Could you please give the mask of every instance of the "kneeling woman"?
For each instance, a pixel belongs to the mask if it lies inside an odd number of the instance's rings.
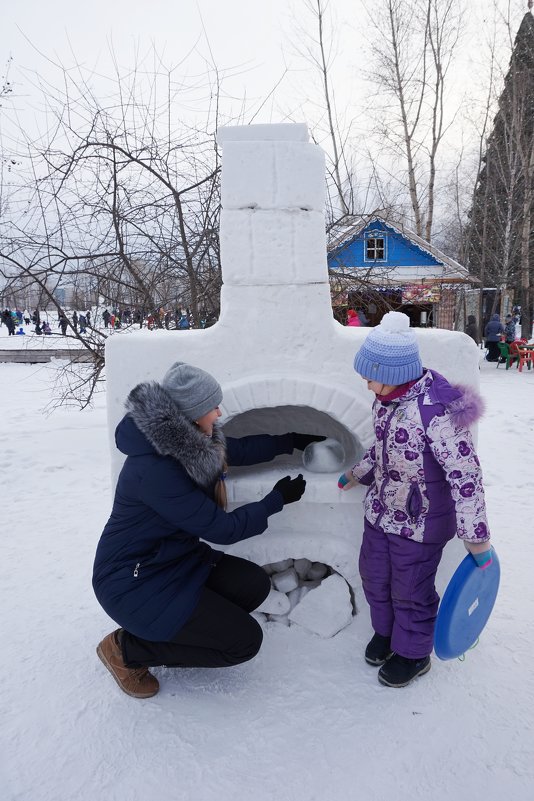
[[[260,566],[211,548],[201,540],[227,545],[265,532],[269,516],[282,510],[284,504],[300,500],[306,486],[302,476],[282,478],[263,499],[226,513],[224,481],[226,465],[247,465],[268,461],[280,454],[288,454],[324,437],[292,433],[279,436],[260,435],[227,440],[217,425],[222,392],[215,378],[199,368],[178,361],[169,370],[161,383],[139,383],[127,397],[127,413],[116,429],[116,445],[127,457],[118,479],[112,512],[97,546],[93,576],[94,591],[105,612],[122,627],[104,637],[96,652],[124,692],[143,699],[158,693],[159,683],[147,668],[162,665],[173,667],[221,667],[239,664],[255,657],[262,643],[262,629],[249,613],[261,604],[270,591],[270,579]]]

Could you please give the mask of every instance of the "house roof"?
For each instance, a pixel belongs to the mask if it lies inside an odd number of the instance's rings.
[[[441,275],[432,276],[433,280],[468,283],[480,283],[479,278],[470,274],[464,266],[424,239],[400,223],[393,224],[377,214],[367,216],[351,217],[330,229],[327,250],[330,255],[339,252],[360,236],[365,229],[378,222],[409,241],[423,252],[429,255],[441,265]],[[414,280],[420,280],[428,275],[428,269],[415,264],[411,266],[378,265],[372,269],[376,271],[376,278],[384,281],[387,272],[387,279],[389,283],[401,283]]]

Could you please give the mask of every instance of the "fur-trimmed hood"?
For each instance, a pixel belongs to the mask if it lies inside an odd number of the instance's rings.
[[[170,456],[180,463],[194,482],[206,489],[211,489],[223,472],[226,451],[224,434],[218,426],[214,426],[212,438],[203,434],[197,426],[180,412],[169,393],[158,382],[144,382],[133,388],[128,397],[125,405],[128,413],[118,426],[115,435],[117,447],[127,455],[134,456],[152,450],[162,456]]]
[[[442,405],[460,428],[468,427],[475,423],[483,414],[485,410],[485,404],[479,393],[472,386],[450,384],[445,377],[433,370],[425,369],[423,375],[400,400],[404,402],[411,400],[426,391],[427,395],[425,403],[438,404]]]
[[[472,387],[467,385],[452,385],[439,373],[431,371],[434,378],[428,392],[433,401],[443,404],[451,417],[459,428],[466,428],[475,423],[483,414],[485,410],[484,398]]]
[[[485,411],[485,403],[482,397],[476,390],[469,386],[458,386],[454,387],[462,392],[461,396],[447,405],[447,410],[458,426],[462,428],[470,427],[473,424],[478,421]]]

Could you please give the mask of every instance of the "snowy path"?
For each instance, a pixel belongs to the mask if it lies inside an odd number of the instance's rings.
[[[503,571],[500,599],[479,646],[462,662],[435,662],[429,675],[402,691],[379,687],[375,670],[365,664],[361,654],[371,629],[365,608],[350,627],[326,642],[299,629],[268,626],[261,654],[250,664],[229,670],[157,671],[163,690],[150,701],[134,701],[121,693],[94,654],[94,647],[111,625],[91,594],[90,577],[95,545],[110,508],[108,447],[103,396],[92,411],[61,410],[46,418],[38,412],[49,400],[47,381],[53,366],[0,365],[0,474],[3,532],[0,589],[3,614],[0,758],[2,798],[11,801],[228,801],[252,798],[256,801],[392,801],[469,801],[473,799],[526,801],[533,797],[534,628],[532,624],[534,597],[531,552],[534,457],[534,375],[482,364],[482,390],[489,408],[480,428],[479,450],[485,474],[490,520]]]

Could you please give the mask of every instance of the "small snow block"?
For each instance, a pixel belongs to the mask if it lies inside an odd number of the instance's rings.
[[[258,607],[256,611],[267,614],[277,614],[275,615],[287,614],[290,610],[290,601],[288,597],[284,592],[280,592],[274,589],[271,589],[270,593],[260,606]]]
[[[455,659],[461,656],[474,645],[484,628],[492,612],[498,592],[500,577],[500,565],[497,555],[493,548],[493,561],[486,569],[478,568],[472,556],[468,554],[459,565],[447,586],[439,607],[434,634],[434,649],[437,656],[443,660]]]
[[[328,638],[332,637],[352,622],[352,606],[348,584],[340,575],[334,574],[324,579],[319,587],[308,592],[292,610],[289,614],[289,620],[294,623],[323,638]]]
[[[306,123],[278,123],[276,124],[263,124],[232,126],[222,126],[218,128],[216,136],[219,145],[223,145],[227,142],[236,141],[288,141],[309,142],[309,133]]]
[[[282,572],[273,574],[272,579],[272,583],[275,589],[282,593],[287,593],[298,587],[299,581],[298,576],[294,568],[292,567]]]

